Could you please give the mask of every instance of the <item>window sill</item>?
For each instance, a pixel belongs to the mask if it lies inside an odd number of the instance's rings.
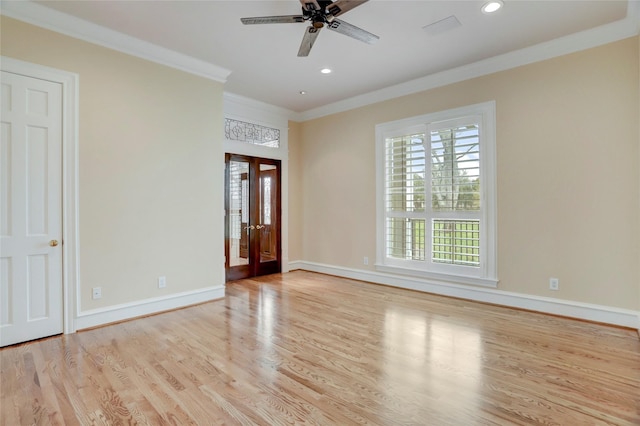
[[[438,273],[414,269],[397,267],[379,264],[375,264],[375,269],[380,272],[397,275],[402,275],[422,278],[428,281],[439,284],[450,284],[479,286],[489,288],[497,288],[498,284],[498,280],[494,279]]]

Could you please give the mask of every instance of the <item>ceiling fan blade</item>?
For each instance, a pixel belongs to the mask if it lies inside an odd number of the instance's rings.
[[[350,37],[364,42],[370,44],[372,44],[379,40],[379,36],[378,36],[346,22],[338,19],[333,19],[326,27],[331,30]]]
[[[273,16],[253,17],[241,18],[241,22],[246,25],[257,24],[262,24],[285,23],[297,23],[304,22],[304,17],[301,15],[285,15],[283,16]]]
[[[322,28],[316,28],[312,26],[309,26],[305,33],[298,52],[298,57],[304,57],[308,56],[311,49],[321,29]]]
[[[327,6],[326,11],[331,15],[335,17],[347,12],[350,10],[367,2],[369,0],[338,0],[333,3]]]

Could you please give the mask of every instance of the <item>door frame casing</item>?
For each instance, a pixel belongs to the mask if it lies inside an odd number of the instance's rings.
[[[281,160],[281,226],[281,269],[283,273],[289,272],[289,145],[288,137],[289,123],[292,111],[224,91],[223,99],[224,103],[224,117],[278,129],[280,130],[280,148],[267,147],[223,138],[223,145],[224,153],[238,154],[264,158]],[[222,282],[225,282],[225,271],[223,267]],[[224,207],[224,195],[220,201]],[[224,166],[224,154],[221,160]],[[220,225],[224,227],[224,219]],[[224,265],[225,259],[221,259]]]
[[[241,270],[248,274],[247,278],[266,274],[282,272],[282,210],[282,160],[235,153],[225,153],[225,180],[224,203],[225,213],[224,218],[225,240],[224,246],[225,256],[225,282],[242,278]],[[276,179],[277,185],[273,189],[274,195],[277,200],[276,205],[277,241],[276,245],[277,259],[273,262],[261,263],[260,258],[260,242],[256,243],[256,234],[251,235],[248,256],[251,260],[248,265],[237,266],[232,272],[228,264],[230,244],[229,227],[230,174],[229,165],[233,161],[246,161],[250,164],[248,172],[248,191],[261,197],[262,193],[256,186],[260,186],[260,176],[256,176],[256,172],[264,164],[275,166],[277,174]],[[254,215],[259,212],[252,207],[248,213],[251,218],[248,223],[258,222]],[[260,201],[251,203],[252,206],[260,205]]]
[[[62,209],[62,263],[63,313],[63,332],[67,334],[75,332],[78,307],[79,285],[79,267],[78,190],[79,186],[78,177],[78,117],[79,75],[73,73],[4,56],[0,56],[0,70],[7,72],[61,84],[62,88]]]

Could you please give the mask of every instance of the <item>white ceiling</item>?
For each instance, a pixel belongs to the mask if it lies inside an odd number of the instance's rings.
[[[225,85],[225,91],[261,101],[299,113],[316,109],[381,89],[455,69],[468,69],[481,61],[511,52],[515,55],[534,45],[552,46],[551,40],[565,40],[580,45],[579,36],[595,45],[601,43],[598,36],[621,22],[630,23],[636,35],[638,28],[638,4],[637,0],[563,1],[504,0],[504,9],[493,15],[484,15],[480,9],[484,1],[421,1],[371,0],[339,17],[343,20],[378,35],[380,39],[375,45],[369,45],[326,29],[322,30],[308,58],[296,56],[307,23],[242,26],[240,17],[301,14],[301,6],[297,0],[279,1],[95,1],[49,1],[38,2],[52,16],[58,11],[231,71]],[[453,15],[462,25],[433,36],[422,28]],[[324,76],[319,70],[325,67],[333,68],[333,73]],[[47,20],[47,13],[40,13],[40,21]]]

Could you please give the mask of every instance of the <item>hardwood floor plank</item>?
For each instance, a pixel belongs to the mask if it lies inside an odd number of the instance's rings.
[[[374,425],[640,425],[640,342],[635,331],[355,281],[301,271],[227,283],[225,299],[144,318],[0,349],[0,424],[9,426],[37,424],[260,425],[310,424],[315,425],[369,424]]]

